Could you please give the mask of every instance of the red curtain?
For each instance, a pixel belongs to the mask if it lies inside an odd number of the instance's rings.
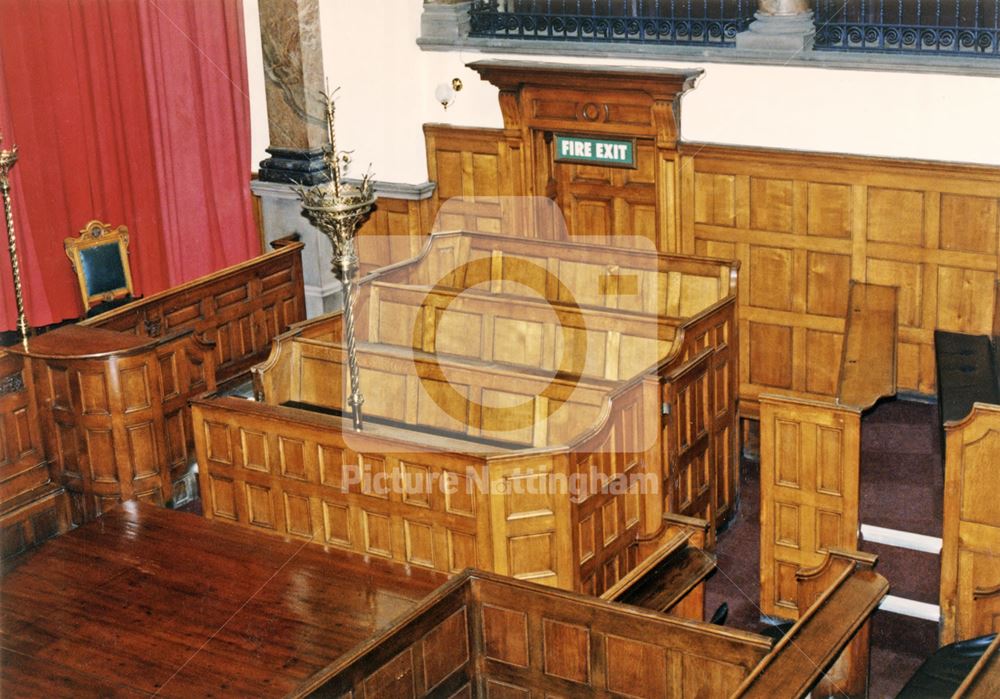
[[[3,0],[0,4],[0,132],[6,149],[16,142],[20,157],[12,172],[14,213],[30,323],[37,327],[80,315],[82,309],[74,275],[63,252],[63,238],[75,235],[91,218],[129,227],[132,270],[138,292],[149,294],[259,254],[259,241],[252,218],[249,187],[250,159],[249,111],[241,0]],[[0,329],[15,328],[16,318],[7,254],[0,254]]]

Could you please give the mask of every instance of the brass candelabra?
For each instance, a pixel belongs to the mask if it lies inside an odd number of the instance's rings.
[[[13,146],[11,150],[0,150],[0,191],[2,195],[7,234],[8,250],[12,272],[16,306],[18,316],[17,325],[21,334],[24,350],[28,349],[29,328],[26,317],[19,263],[17,251],[12,205],[10,195],[10,171],[17,161],[18,156],[17,147]]]
[[[332,263],[333,271],[343,285],[343,314],[344,332],[347,346],[351,393],[347,401],[351,407],[354,429],[360,431],[362,427],[362,406],[364,399],[361,392],[354,323],[354,308],[356,292],[355,276],[358,270],[358,257],[355,244],[357,229],[367,218],[375,203],[374,184],[370,171],[357,185],[345,182],[341,170],[342,164],[349,160],[346,154],[336,149],[335,120],[335,107],[332,94],[324,93],[328,138],[324,159],[330,181],[311,187],[299,187],[297,191],[302,202],[303,215],[330,240],[333,248]]]

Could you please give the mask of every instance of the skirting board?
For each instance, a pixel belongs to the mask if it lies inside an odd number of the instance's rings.
[[[941,538],[871,525],[861,524],[861,537],[867,542],[882,544],[915,551],[939,555],[942,547],[942,542]]]
[[[916,601],[892,595],[887,595],[879,605],[879,610],[938,623],[940,620],[940,609],[939,605]]]

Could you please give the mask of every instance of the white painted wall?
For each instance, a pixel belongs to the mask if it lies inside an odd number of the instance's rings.
[[[701,67],[706,71],[696,88],[683,98],[681,137],[690,141],[1000,165],[1000,77],[969,77],[955,75],[728,64],[661,62],[664,67]],[[512,58],[475,52],[423,52],[416,46],[422,8],[420,0],[320,0],[325,68],[332,84],[340,86],[338,109],[338,142],[355,150],[356,175],[372,161],[378,180],[417,183],[427,180],[422,124],[428,122],[495,127],[502,125],[496,90],[464,66],[468,62],[488,58]],[[266,158],[266,116],[259,39],[255,39],[257,0],[245,0],[254,161]],[[466,87],[446,112],[433,98],[436,85],[460,76]],[[554,56],[539,59],[570,63],[653,65],[650,60],[585,59]]]
[[[258,170],[260,162],[269,156],[265,151],[269,144],[264,75],[263,70],[262,48],[260,36],[260,25],[258,9],[258,0],[243,0],[245,41],[247,57],[251,136],[251,167],[254,172]]]

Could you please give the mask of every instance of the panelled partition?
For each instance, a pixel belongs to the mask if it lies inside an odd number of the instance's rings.
[[[993,167],[830,154],[676,143],[676,110],[673,100],[650,93],[648,75],[621,73],[613,91],[597,80],[586,80],[590,69],[562,67],[572,78],[547,101],[537,97],[560,73],[551,67],[537,77],[520,63],[509,69],[480,63],[474,67],[499,86],[505,129],[425,125],[429,178],[438,184],[430,209],[441,214],[436,226],[541,237],[579,237],[619,244],[633,236],[646,239],[662,251],[740,260],[741,415],[756,418],[758,396],[764,392],[785,392],[813,398],[835,398],[850,281],[899,287],[899,329],[896,349],[898,390],[931,395],[935,390],[933,329],[976,334],[990,333],[1000,246],[1000,169]],[[565,132],[637,139],[635,168],[556,162],[551,137]],[[566,221],[565,229],[526,225],[508,217],[504,197],[545,196],[558,202]],[[680,93],[692,74],[657,78]],[[373,222],[362,234],[388,233]],[[384,255],[377,263],[400,260]]]

